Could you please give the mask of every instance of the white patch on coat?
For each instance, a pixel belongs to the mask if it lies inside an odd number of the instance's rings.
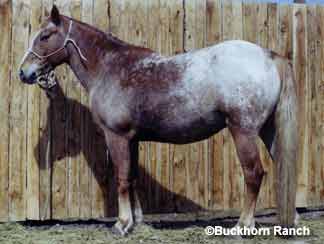
[[[28,77],[29,77],[34,73],[36,73],[39,68],[39,65],[37,63],[33,63],[27,67],[29,68],[23,72],[25,72],[25,76]]]
[[[185,67],[183,76],[176,89],[172,91],[174,96],[184,97],[187,102],[184,106],[188,109],[202,115],[202,116],[221,105],[225,107],[225,113],[231,114],[231,111],[236,111],[238,118],[232,118],[238,120],[239,125],[248,128],[259,129],[268,117],[279,98],[281,82],[277,68],[275,64],[262,48],[254,44],[244,41],[227,41],[216,45],[202,49],[170,57],[162,57],[156,54],[153,54],[140,62],[145,66],[154,63],[166,62],[171,61],[178,65]],[[213,101],[208,97],[214,97]]]

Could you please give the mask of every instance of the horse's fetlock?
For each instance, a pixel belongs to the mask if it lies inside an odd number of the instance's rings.
[[[118,180],[118,193],[123,195],[127,193],[129,189],[130,185],[129,181],[123,180]]]

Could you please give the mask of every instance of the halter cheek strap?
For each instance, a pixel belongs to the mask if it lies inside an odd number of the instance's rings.
[[[78,52],[79,56],[85,61],[87,61],[87,59],[82,53],[79,47],[74,40],[69,37],[71,32],[72,28],[73,21],[71,19],[70,22],[68,32],[65,39],[62,47],[58,49],[47,55],[40,55],[31,48],[33,48],[32,46],[27,50],[27,54],[30,53],[31,53],[37,57],[37,58],[41,59],[45,59],[53,55],[54,55],[64,49],[69,42],[71,42],[74,46]]]

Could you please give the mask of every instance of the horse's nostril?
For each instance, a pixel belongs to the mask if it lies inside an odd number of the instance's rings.
[[[32,80],[35,80],[36,78],[36,73],[34,71],[30,76],[31,81]]]
[[[19,76],[22,81],[26,80],[25,79],[25,76],[23,70],[20,70],[19,72]]]

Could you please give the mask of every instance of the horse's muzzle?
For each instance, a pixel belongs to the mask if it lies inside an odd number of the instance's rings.
[[[37,77],[37,76],[35,72],[32,73],[28,76],[26,75],[22,69],[19,72],[19,77],[22,82],[28,84],[35,84],[37,80],[36,81]]]

